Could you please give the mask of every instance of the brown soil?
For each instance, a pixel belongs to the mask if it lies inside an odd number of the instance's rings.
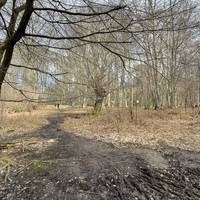
[[[88,128],[87,131],[81,128],[86,126],[89,120],[92,127],[98,122],[89,116],[89,117],[83,112],[74,111],[72,112],[53,112],[43,115],[34,115],[29,122],[29,124],[34,123],[33,128],[26,123],[27,129],[19,132],[23,128],[10,129],[3,127],[0,135],[2,146],[0,150],[0,199],[5,200],[65,200],[105,200],[160,199],[192,199],[190,200],[200,199],[200,153],[197,148],[192,150],[188,150],[191,145],[186,146],[187,148],[183,149],[184,146],[174,145],[170,146],[166,139],[159,140],[157,144],[153,143],[134,143],[131,138],[129,142],[126,135],[126,139],[123,139],[122,132],[113,132],[117,134],[122,138],[119,142],[111,140],[112,134],[109,135],[112,129],[107,127],[107,133],[105,130],[101,135],[100,129]],[[136,129],[141,129],[140,125],[135,125]],[[77,126],[73,126],[75,119]],[[36,116],[38,121],[34,121]],[[77,132],[73,131],[77,128]],[[4,145],[8,143],[8,147]]]

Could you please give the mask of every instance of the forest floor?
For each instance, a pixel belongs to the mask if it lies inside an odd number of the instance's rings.
[[[5,200],[112,200],[154,199],[156,200],[163,199],[178,199],[182,200],[187,199],[195,200],[200,199],[200,116],[194,111],[186,113],[182,110],[170,110],[150,111],[139,109],[137,115],[131,121],[129,111],[125,109],[114,109],[104,110],[101,114],[97,116],[85,109],[71,108],[66,108],[58,111],[53,109],[40,110],[29,113],[10,114],[0,121],[0,199]]]

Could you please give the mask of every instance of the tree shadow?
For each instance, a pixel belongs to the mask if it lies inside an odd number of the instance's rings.
[[[85,114],[77,113],[58,113],[47,116],[48,124],[33,132],[18,136],[21,138],[26,137],[35,137],[42,141],[51,141],[38,150],[34,149],[27,152],[21,152],[28,164],[23,170],[12,172],[10,183],[4,185],[5,190],[0,191],[0,199],[7,199],[80,199],[128,199],[200,199],[200,189],[198,185],[200,178],[200,166],[198,163],[199,153],[195,152],[182,151],[163,144],[163,153],[141,146],[117,147],[112,144],[87,138],[64,131],[59,127],[67,117],[72,118],[80,117]],[[181,164],[183,157],[186,162]],[[191,156],[182,156],[187,154]],[[13,139],[20,139],[16,137]]]

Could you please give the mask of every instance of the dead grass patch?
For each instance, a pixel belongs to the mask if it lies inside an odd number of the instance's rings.
[[[139,109],[137,115],[137,121],[131,120],[130,115],[128,109],[106,109],[97,116],[85,115],[78,119],[66,118],[62,127],[64,129],[80,135],[84,135],[85,137],[94,138],[108,142],[117,143],[129,143],[145,145],[149,145],[156,148],[160,146],[160,144],[165,143],[168,145],[188,150],[193,150],[200,151],[200,117],[194,117],[192,112],[185,113],[183,109],[174,109],[176,110],[169,109],[156,111],[152,110],[147,110]]]

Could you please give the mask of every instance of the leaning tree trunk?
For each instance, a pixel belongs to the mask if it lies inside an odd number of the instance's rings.
[[[23,6],[15,7],[15,3],[13,4],[12,13],[9,24],[7,32],[10,34],[6,36],[5,41],[1,41],[0,46],[0,94],[1,92],[2,85],[9,67],[12,57],[15,44],[25,35],[25,31],[30,19],[31,15],[33,11],[33,6],[34,0],[26,0],[26,2]],[[5,0],[0,0],[0,9],[5,5],[7,1]],[[23,13],[17,27],[16,28],[17,23],[17,19],[20,15],[21,11]]]
[[[7,0],[0,0],[0,9],[6,4]]]
[[[14,46],[10,46],[6,48],[4,55],[3,54],[1,58],[0,73],[0,93],[1,95],[1,90],[4,79],[10,64],[12,58]]]

